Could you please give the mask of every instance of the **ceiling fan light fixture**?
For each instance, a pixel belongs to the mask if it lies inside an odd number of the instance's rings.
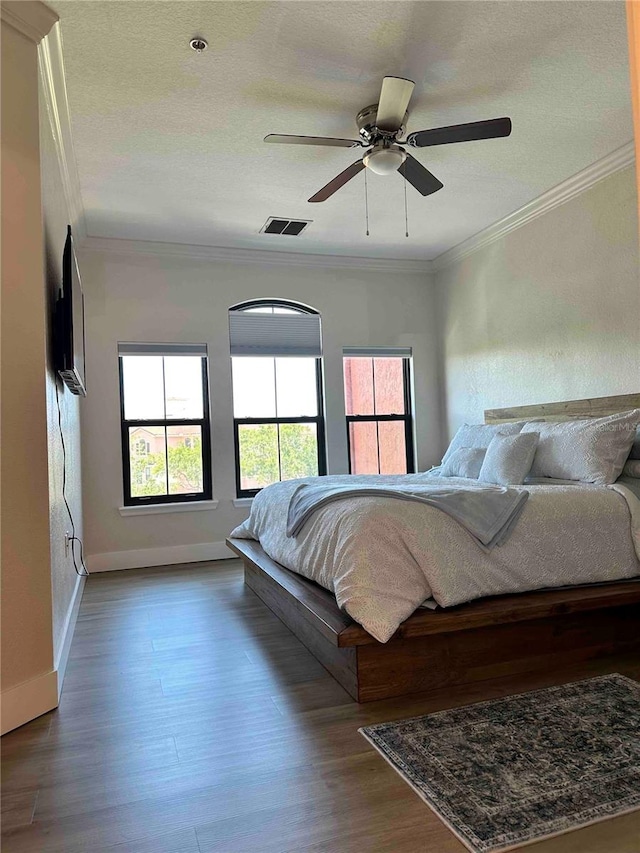
[[[403,164],[407,156],[405,151],[398,146],[376,146],[364,156],[363,160],[366,166],[374,172],[380,175],[387,175],[397,171],[399,167]]]

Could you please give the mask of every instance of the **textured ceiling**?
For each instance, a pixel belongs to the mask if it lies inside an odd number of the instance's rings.
[[[88,230],[91,236],[391,258],[433,258],[629,141],[632,134],[624,2],[520,1],[507,2],[401,2],[165,2],[61,0],[53,5],[60,16],[73,135]],[[403,182],[398,174],[384,177],[369,173],[370,238],[364,235],[364,178],[361,174],[325,203],[310,205],[306,199],[359,156],[357,150],[266,145],[261,141],[267,132],[358,137],[354,119],[360,107],[376,102],[383,75],[406,76],[416,81],[408,131],[507,115],[515,127],[510,138],[422,149],[415,155],[444,182],[444,189],[427,199],[408,186],[409,238],[405,238]],[[300,238],[260,235],[260,228],[269,216],[314,220]],[[188,46],[189,39],[197,34],[209,40],[209,50],[198,56]]]

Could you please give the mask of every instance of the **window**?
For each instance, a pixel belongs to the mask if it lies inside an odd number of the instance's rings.
[[[411,473],[415,470],[414,461],[412,418],[410,400],[410,349],[384,350],[346,349],[344,353],[345,404],[350,474],[400,474]]]
[[[237,497],[252,497],[262,488],[275,482],[326,473],[326,466],[322,393],[320,316],[312,309],[288,302],[259,300],[236,306],[229,311],[232,366]]]
[[[208,500],[212,498],[209,411],[206,345],[119,343],[119,356],[124,505],[133,505]]]

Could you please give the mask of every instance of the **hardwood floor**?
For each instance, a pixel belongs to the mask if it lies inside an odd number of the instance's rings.
[[[70,657],[60,708],[2,738],[2,852],[12,853],[464,853],[465,848],[356,731],[360,725],[419,714],[614,670],[640,680],[640,659],[630,656],[585,664],[543,675],[525,676],[432,694],[357,705],[274,615],[243,584],[239,561],[95,574],[87,582]],[[526,848],[533,853],[638,853],[640,849],[640,811]]]

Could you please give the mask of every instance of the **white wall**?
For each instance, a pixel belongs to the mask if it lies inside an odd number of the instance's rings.
[[[63,472],[63,458],[56,399],[56,386],[57,382],[66,452],[66,495],[74,517],[76,537],[83,537],[82,515],[80,433],[80,407],[83,401],[70,393],[60,379],[55,379],[52,332],[54,307],[62,279],[62,259],[68,224],[75,230],[77,224],[70,213],[65,196],[57,153],[41,83],[40,88],[40,147],[45,264],[46,334],[46,395],[49,475],[49,511],[54,660],[57,669],[64,650],[70,616],[81,583],[72,563],[71,550],[65,551],[64,533],[73,529],[62,496]]]
[[[584,193],[435,274],[441,339],[440,361],[444,376],[444,434],[451,436],[462,422],[482,422],[484,409],[637,392],[640,388],[640,282],[638,260],[638,223],[634,168],[627,168],[599,182]]]
[[[310,304],[322,313],[328,462],[330,474],[348,471],[342,373],[342,347],[352,345],[411,345],[414,356],[418,468],[423,469],[437,461],[440,445],[433,294],[428,275],[373,271],[223,262],[167,255],[119,254],[112,252],[83,252],[83,275],[87,312],[87,373],[88,395],[83,408],[82,435],[85,535],[91,569],[144,565],[170,558],[155,549],[176,548],[171,559],[186,559],[180,546],[187,546],[202,559],[227,553],[222,550],[190,547],[220,542],[247,516],[247,508],[234,508],[235,484],[231,377],[227,307],[246,299],[277,296]],[[121,517],[117,508],[123,504],[117,352],[118,340],[204,342],[208,344],[212,411],[212,449],[214,496],[220,501],[217,510],[128,517]]]

